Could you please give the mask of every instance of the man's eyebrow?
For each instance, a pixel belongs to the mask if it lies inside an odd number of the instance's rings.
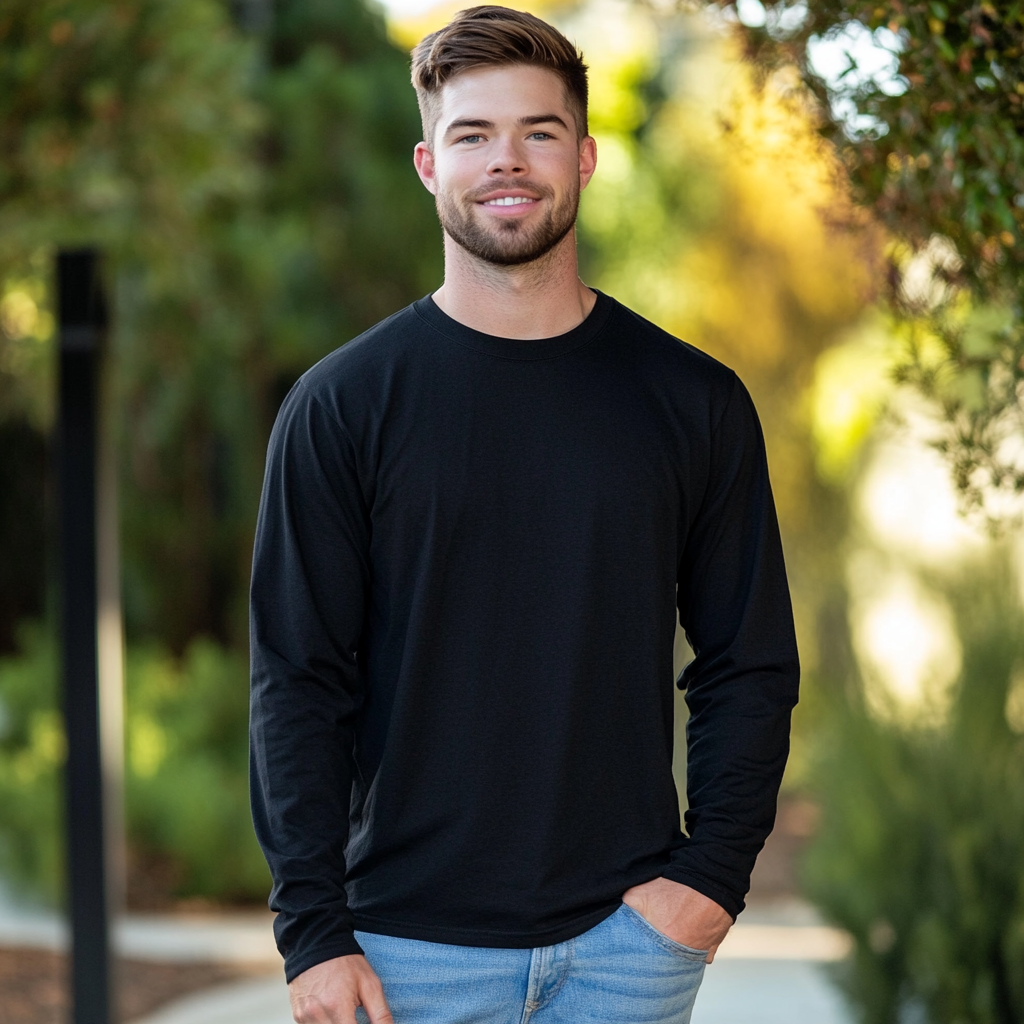
[[[454,120],[448,124],[445,130],[445,135],[449,134],[453,131],[465,128],[489,129],[494,127],[494,122],[482,119],[460,118]]]
[[[467,118],[457,118],[447,125],[443,134],[447,135],[454,131],[462,129],[491,129],[495,127],[494,122],[485,119]],[[569,127],[561,117],[554,113],[525,116],[518,120],[517,124],[522,127],[554,123],[569,131]]]
[[[519,119],[518,123],[522,126],[530,126],[548,123],[555,123],[559,125],[568,132],[569,127],[563,119],[559,115],[552,113],[547,114],[527,116]]]

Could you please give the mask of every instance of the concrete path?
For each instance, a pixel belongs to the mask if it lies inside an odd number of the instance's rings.
[[[113,946],[118,953],[140,959],[186,962],[192,961],[261,962],[279,967],[280,960],[272,934],[273,915],[268,909],[230,913],[127,914],[114,923]],[[32,902],[0,881],[0,945],[58,950],[67,948],[69,937],[68,920],[62,915]]]
[[[745,911],[721,947],[713,964],[707,968],[692,1018],[692,1024],[854,1024],[854,1017],[828,978],[828,966],[844,959],[850,952],[850,938],[845,933],[823,925],[812,907],[800,900],[787,900],[751,906]]]
[[[853,1017],[828,979],[828,965],[844,958],[849,953],[849,939],[845,934],[821,924],[812,909],[798,900],[749,908],[721,948],[714,963],[707,969],[691,1024],[853,1024]],[[272,976],[234,984],[186,998],[135,1024],[292,1024],[286,988],[279,967]]]
[[[828,979],[824,965],[820,963],[795,960],[748,959],[721,959],[717,958],[707,969],[692,1017],[692,1024],[854,1024],[854,1017]],[[283,1019],[279,1024],[290,1024]]]
[[[282,971],[278,968],[272,976],[228,984],[185,997],[138,1021],[134,1024],[294,1024],[290,1009],[287,989]]]
[[[853,1024],[853,1017],[828,979],[828,965],[846,957],[850,941],[845,934],[823,925],[808,904],[795,900],[752,906],[742,916],[706,972],[691,1024]],[[269,911],[222,915],[128,915],[115,927],[115,947],[124,955],[142,959],[265,963],[267,974],[189,995],[133,1024],[292,1024],[283,972],[273,941]],[[26,908],[0,894],[0,944],[58,949],[67,944],[67,927],[58,915]]]
[[[853,1018],[828,980],[820,963],[794,960],[740,959],[718,958],[707,970],[690,1024],[853,1024]],[[283,975],[276,971],[273,976],[224,986],[185,998],[134,1024],[293,1024]]]
[[[185,962],[193,961],[260,962],[280,966],[280,959],[272,934],[272,913],[257,911],[231,914],[127,915],[114,924],[113,944],[117,953],[139,959]],[[19,946],[59,950],[68,947],[68,929],[66,920],[52,912],[0,905],[0,946]]]
[[[825,966],[843,946],[842,937],[826,933],[826,941],[814,947],[823,936],[821,931],[800,933],[808,926],[789,926],[788,938],[779,931],[747,931],[756,927],[737,925],[731,950],[724,946],[716,960],[707,970],[691,1024],[853,1024],[853,1018],[828,980]],[[189,996],[136,1024],[292,1024],[286,987],[279,970],[266,978],[223,986],[216,990]],[[811,959],[800,959],[793,955],[800,951],[811,954]],[[778,954],[789,955],[784,959],[768,958]]]

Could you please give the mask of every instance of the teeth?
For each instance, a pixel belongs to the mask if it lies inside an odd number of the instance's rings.
[[[534,201],[527,197],[504,197],[487,201],[483,205],[504,205],[502,206],[517,205]]]

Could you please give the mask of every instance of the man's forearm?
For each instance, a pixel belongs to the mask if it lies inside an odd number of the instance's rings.
[[[331,720],[322,688],[295,680],[285,684],[279,674],[265,679],[260,656],[253,658],[253,706],[251,720],[251,797],[255,832],[268,863],[274,883],[269,904],[276,912],[275,933],[289,979],[323,960],[362,952],[353,935],[353,925],[344,886],[345,846],[348,835],[348,807],[352,773],[350,728]]]
[[[713,722],[708,708],[689,731],[698,733],[690,747],[687,764],[687,792],[689,806],[684,817],[689,838],[673,852],[671,862],[664,873],[667,878],[691,886],[724,907],[735,918],[742,910],[754,863],[774,825],[776,804],[789,749],[790,708],[786,707],[772,713],[745,720],[723,709]]]

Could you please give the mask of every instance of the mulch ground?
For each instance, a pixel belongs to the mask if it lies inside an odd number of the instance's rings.
[[[68,967],[66,955],[43,950],[0,948],[0,1024],[66,1024],[69,1019],[69,1004],[67,988]],[[266,972],[265,966],[259,968],[242,965],[201,963],[191,964],[140,961],[127,959],[118,961],[115,967],[117,1021],[131,1022],[188,993],[222,983]]]

